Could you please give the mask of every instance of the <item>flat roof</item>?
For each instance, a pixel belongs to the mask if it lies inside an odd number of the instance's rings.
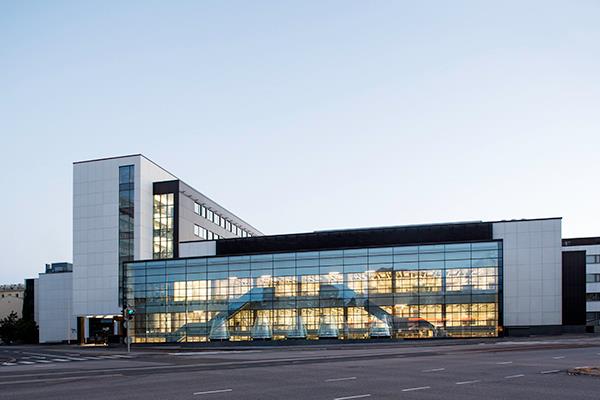
[[[578,238],[568,238],[562,239],[562,245],[566,247],[571,246],[579,246],[596,245],[600,245],[600,237],[582,237]]]

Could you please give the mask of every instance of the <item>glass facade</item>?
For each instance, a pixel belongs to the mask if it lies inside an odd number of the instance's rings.
[[[119,270],[121,271],[124,262],[132,261],[134,257],[134,169],[134,165],[128,165],[119,167],[119,256]],[[122,289],[122,285],[120,285],[120,290]]]
[[[174,193],[156,194],[153,197],[153,259],[172,258],[174,245]]]
[[[244,340],[305,338],[309,339],[328,338],[353,339],[380,337],[407,337],[412,338],[497,336],[500,327],[502,275],[502,243],[498,241],[486,242],[372,248],[218,257],[207,257],[126,263],[124,272],[125,302],[136,309],[133,332],[134,342],[190,342],[214,340]]]

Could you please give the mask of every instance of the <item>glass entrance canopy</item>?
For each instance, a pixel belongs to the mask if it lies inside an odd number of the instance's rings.
[[[481,242],[300,252],[131,262],[124,265],[124,303],[137,310],[131,332],[135,342],[185,342],[243,340],[317,339],[321,338],[362,339],[388,337],[400,338],[457,337],[481,337],[498,336],[501,311],[502,241]]]

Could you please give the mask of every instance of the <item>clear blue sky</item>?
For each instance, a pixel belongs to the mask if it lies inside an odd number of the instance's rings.
[[[0,1],[0,132],[2,140],[0,208],[4,214],[1,235],[0,283],[17,282],[41,272],[44,263],[71,259],[72,161],[141,152],[268,234],[326,229],[452,221],[563,216],[563,236],[600,235],[600,1],[429,1],[181,1],[73,2]]]

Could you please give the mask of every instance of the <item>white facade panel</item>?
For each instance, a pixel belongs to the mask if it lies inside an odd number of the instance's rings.
[[[586,303],[586,312],[600,312],[600,301],[589,301],[587,302]]]
[[[39,327],[39,337],[40,343],[59,342],[69,340],[74,340],[76,337],[76,319],[73,314],[72,304],[73,288],[73,273],[69,272],[57,273],[40,274],[37,282],[35,295],[37,320]]]
[[[121,310],[118,305],[119,275],[119,166],[134,165],[134,259],[152,258],[152,222],[153,182],[176,179],[175,177],[140,155],[131,156],[85,162],[74,164],[73,184],[73,307],[75,315],[80,316],[103,314],[109,315],[120,314]]]
[[[212,256],[216,255],[216,241],[198,241],[196,242],[191,242],[181,243],[179,249],[180,257],[195,257]]]
[[[499,222],[493,223],[493,238],[503,240],[503,264],[504,292],[503,296],[504,310],[504,326],[513,326],[562,325],[562,285],[561,220],[557,219],[514,221]]]

